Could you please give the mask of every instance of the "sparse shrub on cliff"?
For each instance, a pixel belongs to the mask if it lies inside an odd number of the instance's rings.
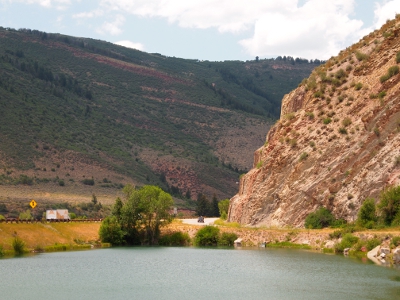
[[[367,60],[368,56],[365,54],[358,51],[356,51],[355,55],[358,61],[362,61]]]
[[[297,145],[297,139],[291,139],[289,142],[290,146],[293,148],[295,148]]]
[[[399,72],[399,66],[393,66],[389,68],[386,74],[380,77],[380,82],[383,83],[395,75],[397,75]]]
[[[400,164],[400,156],[396,156],[398,157],[395,157],[394,162],[394,166],[399,166]]]
[[[312,112],[306,112],[306,116],[311,120],[315,119],[314,118],[314,113]]]
[[[330,210],[327,209],[323,207],[308,215],[305,220],[305,226],[306,228],[315,229],[319,229],[330,226],[335,219]]]
[[[400,50],[396,55],[396,63],[400,63]]]
[[[326,125],[330,123],[331,123],[332,119],[328,117],[329,118],[324,118],[323,121],[324,124]]]
[[[284,118],[290,121],[294,119],[295,118],[295,114],[293,113],[289,113],[285,115]]]
[[[349,126],[352,122],[350,118],[347,117],[342,120],[342,125],[345,127]]]
[[[307,159],[309,155],[307,152],[304,152],[300,155],[299,160],[299,161],[303,161]]]
[[[354,88],[356,88],[354,89],[358,91],[359,90],[363,87],[362,83],[358,82],[360,83],[355,84]]]
[[[374,129],[373,130],[376,136],[380,136],[380,131],[378,127],[374,127]]]
[[[260,169],[262,167],[263,163],[262,161],[259,161],[256,166],[257,169]]]
[[[347,134],[347,130],[343,127],[342,127],[338,129],[338,132],[341,134]]]

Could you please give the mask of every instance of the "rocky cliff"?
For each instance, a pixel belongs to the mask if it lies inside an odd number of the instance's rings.
[[[368,196],[376,198],[386,185],[400,185],[400,16],[394,20],[390,20],[380,29],[373,32],[314,70],[310,77],[302,82],[299,87],[283,98],[281,117],[268,133],[265,144],[255,152],[252,170],[240,178],[239,193],[231,199],[228,220],[249,225],[281,226],[290,225],[301,227],[307,215],[322,206],[331,210],[336,217],[351,221],[356,218],[359,207]]]

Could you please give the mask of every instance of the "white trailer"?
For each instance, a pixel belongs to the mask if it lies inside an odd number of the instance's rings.
[[[67,209],[55,209],[57,210],[52,209],[50,210],[46,210],[46,220],[70,220],[69,214]]]

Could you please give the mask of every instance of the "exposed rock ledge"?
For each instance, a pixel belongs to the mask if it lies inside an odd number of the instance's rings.
[[[400,50],[400,34],[398,20],[371,34],[315,70],[307,81],[283,98],[281,118],[271,129],[267,136],[265,145],[255,152],[254,157],[253,170],[241,177],[239,191],[231,200],[228,216],[229,221],[252,226],[283,226],[287,225],[302,227],[306,216],[322,206],[328,208],[339,218],[353,221],[362,202],[368,197],[376,198],[384,187],[391,184],[400,184],[400,164],[395,162],[400,153],[400,73],[381,83],[380,78],[391,67],[396,65],[396,55]],[[382,33],[390,28],[394,31],[390,37],[384,38]],[[366,59],[357,59],[358,53],[366,54]]]

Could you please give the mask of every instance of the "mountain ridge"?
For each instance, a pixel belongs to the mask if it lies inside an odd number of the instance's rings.
[[[303,227],[306,216],[321,207],[331,210],[337,218],[341,218],[350,222],[355,220],[358,210],[365,199],[371,197],[376,199],[386,186],[400,184],[400,79],[399,74],[400,52],[399,14],[394,20],[390,20],[380,29],[373,32],[314,70],[308,79],[304,80],[301,85],[283,98],[280,120],[270,129],[265,144],[255,152],[252,170],[241,178],[239,192],[231,199],[228,220],[254,226],[290,226]]]

